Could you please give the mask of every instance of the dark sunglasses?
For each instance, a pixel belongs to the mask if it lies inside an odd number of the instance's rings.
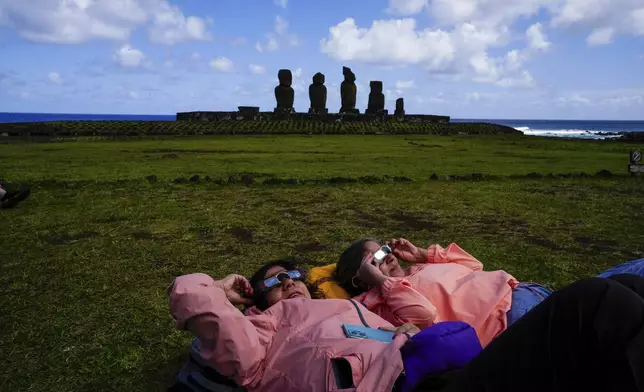
[[[269,290],[275,287],[285,280],[288,279],[297,280],[301,280],[304,278],[304,274],[299,270],[293,270],[289,271],[285,271],[281,272],[274,276],[266,279],[260,283],[258,289],[263,291],[265,290]]]

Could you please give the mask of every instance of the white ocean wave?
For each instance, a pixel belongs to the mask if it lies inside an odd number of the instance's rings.
[[[622,135],[606,135],[601,133],[607,133],[604,131],[576,129],[559,129],[555,130],[535,129],[525,126],[515,127],[514,128],[529,136],[538,136],[557,137],[568,138],[591,139],[597,139],[618,138]]]

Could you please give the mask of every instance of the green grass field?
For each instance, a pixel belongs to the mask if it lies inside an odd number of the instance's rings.
[[[176,275],[201,271],[219,277],[234,272],[249,274],[266,260],[293,255],[309,266],[333,263],[348,242],[367,235],[386,239],[402,235],[420,245],[457,243],[481,260],[488,270],[504,269],[525,281],[538,281],[559,287],[579,278],[591,276],[613,265],[644,256],[643,179],[626,176],[628,152],[644,146],[617,142],[575,141],[523,137],[427,136],[218,136],[133,140],[80,139],[56,143],[0,143],[0,176],[13,184],[24,183],[32,187],[32,197],[12,210],[0,210],[0,391],[163,391],[186,357],[190,336],[174,330],[164,291]],[[483,173],[496,177],[479,181],[429,181],[433,172],[440,176]],[[559,174],[584,172],[594,175],[586,178],[523,178],[530,172]],[[359,178],[377,176],[383,183],[336,184],[334,177]],[[216,181],[251,173],[256,184],[220,184]],[[265,185],[260,182],[270,178],[299,179],[298,185]],[[195,174],[212,180],[175,185],[174,178],[189,178]],[[602,169],[612,171],[611,177],[593,176]],[[156,174],[158,182],[150,183],[143,177]],[[395,182],[392,177],[407,177],[408,182]]]

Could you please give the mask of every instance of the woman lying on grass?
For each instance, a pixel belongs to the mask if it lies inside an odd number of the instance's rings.
[[[168,289],[170,310],[179,328],[193,332],[201,341],[201,355],[215,370],[251,391],[336,391],[341,389],[363,391],[504,391],[599,390],[644,391],[644,279],[631,275],[620,275],[609,279],[597,278],[582,280],[554,293],[482,350],[473,330],[463,323],[440,323],[421,331],[408,323],[400,327],[391,342],[348,338],[343,331],[343,324],[358,325],[393,330],[392,324],[354,301],[337,299],[314,300],[303,281],[303,273],[287,260],[265,264],[249,281],[239,275],[231,275],[217,282],[204,273],[179,276]],[[234,306],[255,304],[245,315]]]
[[[519,282],[511,275],[504,271],[483,271],[483,264],[456,244],[450,244],[446,249],[435,243],[427,249],[417,247],[406,239],[393,239],[383,247],[375,240],[367,238],[356,241],[341,254],[335,273],[335,279],[343,289],[373,312],[395,325],[410,323],[422,329],[442,321],[464,321],[475,329],[484,347],[551,294],[551,290],[540,284]],[[613,275],[626,273],[644,276],[644,259],[623,264],[605,272],[598,276],[606,278]],[[413,264],[408,269],[402,269],[397,259]]]
[[[452,244],[445,248],[435,244],[426,249],[419,248],[406,239],[393,239],[384,248],[375,240],[366,238],[356,241],[345,250],[340,257],[335,274],[335,279],[349,294],[362,303],[370,310],[397,326],[408,322],[422,328],[444,321],[464,321],[474,328],[484,346],[551,294],[551,290],[541,285],[530,283],[520,283],[505,271],[483,271],[483,264],[457,245]],[[397,259],[413,264],[408,269],[402,269]],[[383,248],[382,257],[378,260],[373,255]]]

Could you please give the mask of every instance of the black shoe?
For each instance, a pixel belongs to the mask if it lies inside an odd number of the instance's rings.
[[[5,196],[0,202],[0,208],[10,208],[14,207],[18,203],[27,199],[30,194],[30,188],[26,188],[18,192],[8,192]]]

